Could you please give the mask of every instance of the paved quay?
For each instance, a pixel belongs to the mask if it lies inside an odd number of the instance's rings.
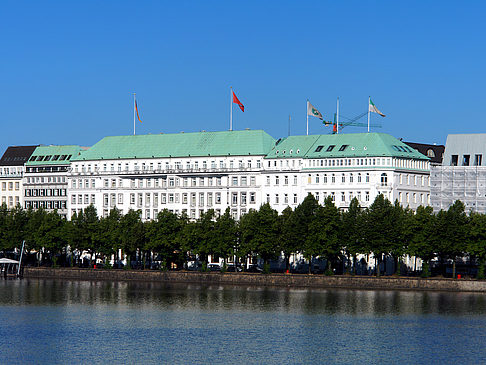
[[[243,285],[304,288],[336,288],[359,289],[404,290],[419,290],[467,292],[486,292],[486,281],[461,279],[435,278],[390,277],[348,276],[334,276],[295,274],[278,274],[228,273],[207,273],[183,271],[118,270],[89,269],[79,268],[62,268],[24,267],[24,278],[44,278],[74,280],[138,281],[145,281],[175,283],[195,283],[213,285]]]

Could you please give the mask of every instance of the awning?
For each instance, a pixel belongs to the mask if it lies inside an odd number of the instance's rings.
[[[0,258],[0,264],[19,264],[19,261],[14,260],[6,258]]]

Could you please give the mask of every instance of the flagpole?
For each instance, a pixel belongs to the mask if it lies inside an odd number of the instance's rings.
[[[291,120],[291,116],[289,113],[288,128],[288,136],[290,136],[290,126]]]
[[[370,131],[370,97],[369,95],[368,108],[368,124],[367,122],[368,128],[368,134]]]
[[[232,87],[230,87],[230,126],[229,130],[232,131],[232,112],[233,96]]]
[[[309,100],[307,100],[306,116],[307,120],[306,118],[306,123],[307,129],[306,127],[307,132],[306,132],[308,136],[309,132],[309,126],[308,122],[309,118],[307,117],[309,117],[308,113],[309,107]]]
[[[133,109],[133,119],[134,131],[133,133],[135,136],[136,132],[136,93],[133,93],[134,100]]]
[[[337,110],[336,127],[336,134],[339,134],[339,96],[337,99]]]

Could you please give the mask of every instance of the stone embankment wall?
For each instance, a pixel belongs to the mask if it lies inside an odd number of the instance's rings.
[[[267,275],[247,273],[224,273],[214,272],[208,273],[175,271],[106,270],[98,269],[63,268],[42,268],[24,267],[24,278],[43,278],[77,280],[139,281],[145,281],[175,283],[195,283],[213,285],[240,285],[261,286],[323,288],[381,289],[392,290],[430,290],[453,291],[486,292],[486,281],[456,279],[431,278],[427,279],[403,277],[383,277],[379,278],[362,276],[335,276],[292,274],[271,274]]]

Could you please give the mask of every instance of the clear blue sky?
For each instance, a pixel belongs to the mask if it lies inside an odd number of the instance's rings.
[[[372,116],[372,122],[381,122],[383,127],[375,130],[409,141],[444,144],[448,133],[485,133],[485,36],[484,17],[486,6],[484,2],[430,1],[84,1],[2,1],[0,16],[0,107],[1,113],[0,154],[10,145],[43,144],[77,144],[88,147],[107,135],[133,134],[133,105],[132,92],[136,92],[142,123],[137,123],[137,134],[225,130],[229,127],[229,86],[233,87],[246,109],[244,113],[234,107],[234,129],[263,129],[276,138],[287,136],[289,113],[292,117],[291,134],[305,134],[306,98],[330,120],[336,108],[336,97],[340,97],[342,115],[352,117],[367,110],[368,95],[387,117]],[[330,127],[321,126],[318,119],[310,118],[310,133],[330,133]],[[343,132],[358,132],[367,130],[348,127]]]

